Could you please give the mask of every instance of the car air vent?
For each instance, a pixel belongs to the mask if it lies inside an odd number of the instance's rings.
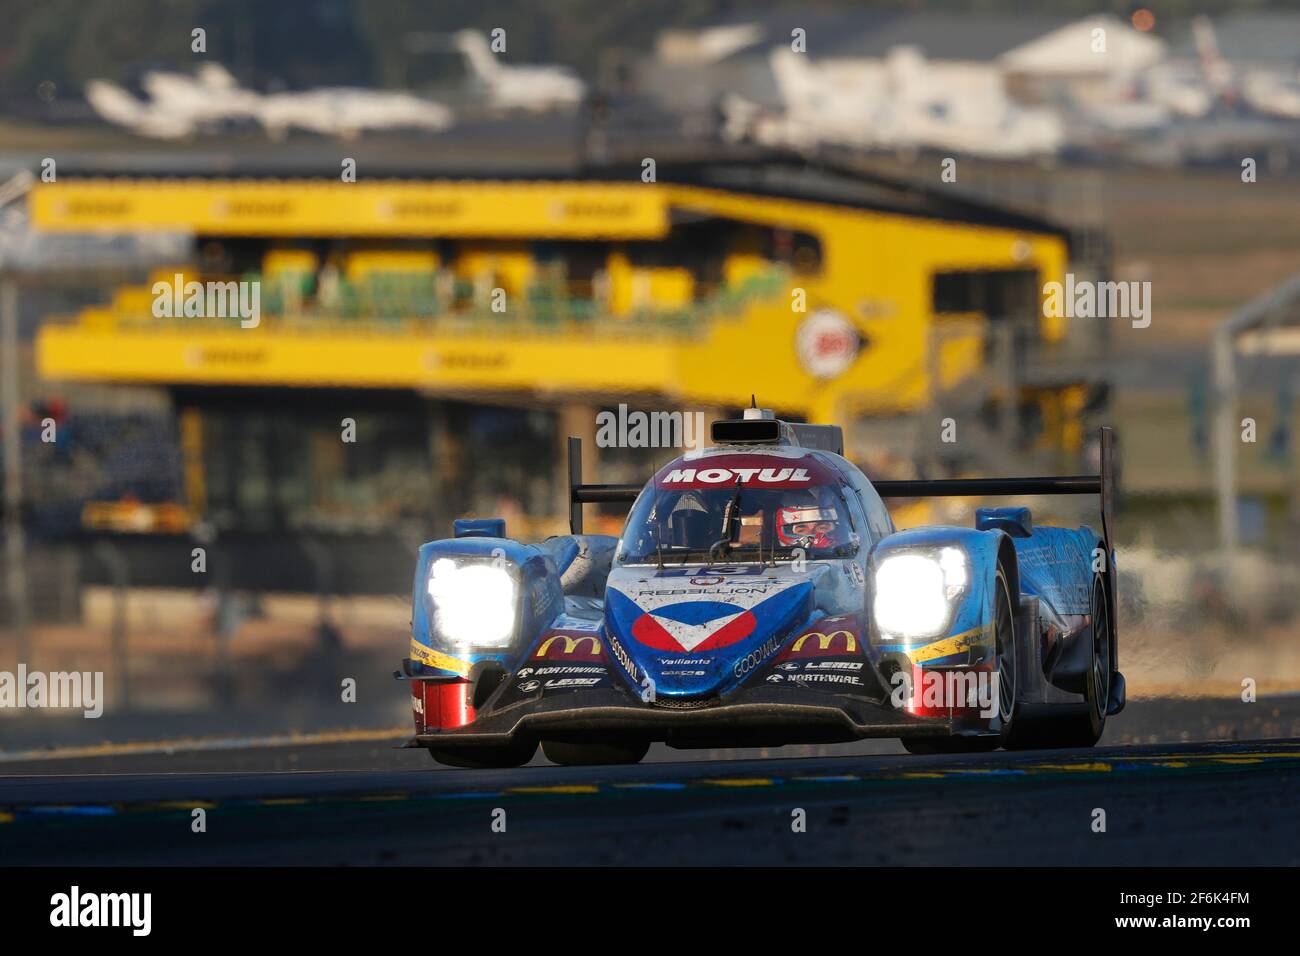
[[[676,699],[660,697],[656,697],[654,705],[665,709],[686,710],[702,709],[715,706],[721,702],[719,698]]]
[[[714,444],[779,444],[782,439],[782,422],[772,419],[750,419],[748,420],[719,420],[712,423],[711,436]]]

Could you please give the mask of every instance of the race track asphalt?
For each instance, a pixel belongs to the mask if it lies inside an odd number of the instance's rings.
[[[0,762],[0,865],[372,865],[768,865],[775,864],[1131,866],[1290,865],[1300,864],[1300,827],[1296,826],[1300,773],[1300,738],[1208,743],[1136,743],[1092,749],[927,757],[902,754],[894,742],[877,742],[866,752],[816,756],[686,755],[658,747],[642,765],[566,769],[541,762],[509,771],[439,769],[423,752],[394,749],[402,738],[375,731],[312,743],[227,741],[217,746]],[[193,832],[194,809],[204,810],[207,832]]]

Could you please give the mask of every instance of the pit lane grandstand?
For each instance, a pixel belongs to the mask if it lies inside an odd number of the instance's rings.
[[[593,452],[597,410],[616,406],[721,413],[747,405],[753,392],[789,419],[847,424],[848,453],[882,478],[922,457],[948,473],[963,466],[917,436],[928,413],[964,409],[991,427],[986,451],[1002,440],[1067,462],[1080,454],[1098,384],[1089,374],[1062,375],[1041,361],[1077,333],[1038,308],[1041,284],[1064,275],[1072,252],[1067,231],[1041,219],[853,169],[768,155],[659,165],[654,182],[643,181],[643,164],[582,166],[560,173],[385,170],[383,177],[341,182],[335,164],[302,164],[294,175],[236,168],[68,170],[30,195],[31,226],[42,233],[182,233],[194,236],[192,259],[153,267],[93,305],[41,324],[36,344],[37,369],[46,383],[91,383],[162,391],[174,416],[175,491],[84,502],[82,528],[155,550],[200,527],[240,554],[237,578],[314,591],[326,575],[334,587],[388,590],[405,577],[410,541],[426,539],[461,514],[499,514],[537,534],[560,529],[566,512],[560,466],[563,438],[581,435]],[[159,290],[193,283],[257,285],[261,310],[254,328],[236,314],[158,315]],[[667,450],[607,448],[587,457],[588,480],[640,481]],[[304,540],[328,558],[292,559]],[[355,421],[355,443],[338,441],[344,418]]]

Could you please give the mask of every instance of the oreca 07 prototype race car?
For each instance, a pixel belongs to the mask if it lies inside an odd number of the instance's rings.
[[[765,746],[896,736],[911,753],[1093,745],[1125,701],[1125,682],[1117,667],[1110,430],[1102,429],[1100,476],[871,482],[843,456],[840,428],[788,423],[751,408],[743,419],[713,422],[711,446],[668,462],[643,487],[581,484],[581,442],[569,439],[571,534],[528,545],[508,538],[502,519],[457,520],[454,537],[421,546],[414,580],[412,650],[395,676],[409,683],[416,733],[407,746],[427,748],[436,761],[457,766],[519,766],[533,758],[539,745],[549,759],[560,764],[636,763],[656,740],[675,748]],[[927,496],[1082,494],[1100,495],[1102,531],[1034,526],[1028,507],[977,508],[971,526],[896,530],[882,499]],[[582,506],[602,502],[632,502],[622,537],[582,533]]]

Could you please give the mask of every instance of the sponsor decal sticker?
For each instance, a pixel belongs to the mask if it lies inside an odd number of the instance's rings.
[[[412,639],[410,650],[411,659],[426,665],[456,672],[463,675],[467,674],[472,666],[469,662],[427,647]]]
[[[788,484],[809,485],[813,481],[806,468],[735,468],[713,467],[709,468],[678,468],[670,471],[660,479],[660,485],[665,487],[733,484],[737,483],[765,485],[784,485]]]
[[[762,576],[766,568],[760,565],[752,564],[751,565],[717,566],[707,568],[709,576],[743,575]],[[657,572],[653,577],[658,578],[695,577],[701,573],[696,569],[686,568],[667,568]]]
[[[858,631],[858,623],[852,616],[825,617],[815,622],[816,630],[809,630],[797,637],[780,659],[842,656],[857,656],[862,646]]]
[[[658,650],[675,651],[715,650],[740,641],[752,634],[757,624],[753,611],[732,604],[714,601],[690,601],[659,608],[652,612],[645,612],[632,623],[632,636],[641,643]]]
[[[604,660],[603,651],[599,639],[592,633],[576,633],[550,632],[539,645],[534,655],[533,660],[550,659],[559,659],[597,662]]]
[[[797,675],[786,676],[779,673],[773,673],[766,679],[770,682],[778,683],[787,680],[798,682],[814,682],[844,684],[856,686],[862,686],[862,680],[857,675],[841,674],[813,673],[804,672]]]
[[[821,651],[828,651],[834,643],[838,641],[842,642],[844,650],[849,653],[856,651],[857,645],[855,636],[847,630],[839,630],[828,633],[810,632],[800,636],[792,646],[792,652],[800,652],[809,640],[816,641],[816,648]]]
[[[603,675],[607,672],[604,667],[596,666],[575,666],[553,665],[552,666],[526,667],[520,669],[516,676],[522,679],[532,676],[547,676],[561,674],[586,674]]]
[[[621,644],[611,633],[607,637],[611,651],[616,659],[629,675],[635,680],[639,677],[639,669],[632,657]]]
[[[773,637],[753,652],[736,662],[732,673],[738,678],[743,677],[763,662],[781,644],[783,639],[779,637]]]
[[[663,590],[643,590],[635,592],[637,598],[663,599],[664,598],[707,595],[712,596],[746,596],[761,597],[789,586],[788,583],[771,582],[740,585],[731,585],[723,587],[707,587],[694,591],[682,588]]]
[[[601,678],[557,678],[545,681],[543,685],[544,689],[563,689],[594,686],[600,682]]]

